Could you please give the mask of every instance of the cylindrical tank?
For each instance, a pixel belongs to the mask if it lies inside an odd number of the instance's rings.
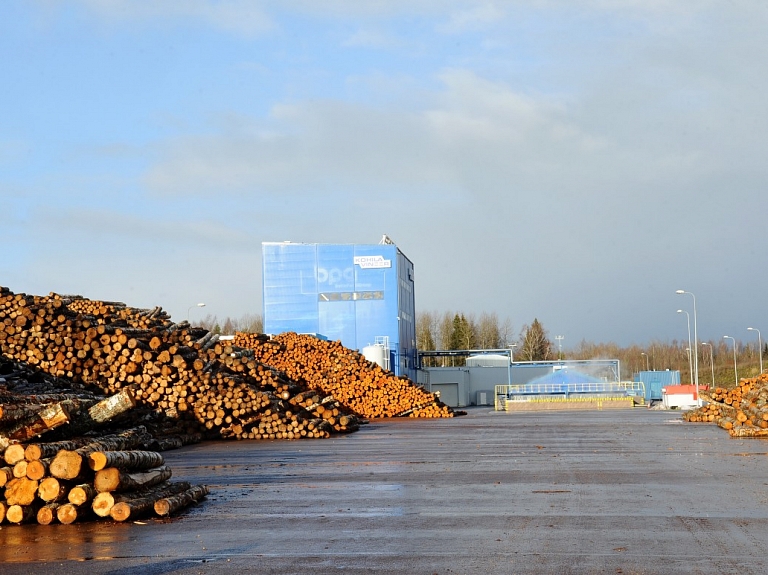
[[[363,348],[362,351],[363,356],[368,360],[384,368],[388,367],[386,365],[385,349],[382,345],[370,345]]]

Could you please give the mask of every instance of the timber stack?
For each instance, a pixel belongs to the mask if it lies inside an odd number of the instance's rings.
[[[345,347],[338,341],[324,341],[313,336],[288,332],[269,338],[260,334],[236,333],[233,341],[237,346],[253,350],[257,360],[280,370],[307,388],[334,398],[338,403],[362,418],[409,417],[436,418],[451,417],[455,414],[449,407],[439,401],[434,394],[428,392],[405,377],[400,377],[368,360],[361,354]]]
[[[325,395],[313,403],[289,401],[304,389],[282,372],[256,358],[253,350],[224,345],[216,335],[202,328],[194,328],[187,322],[174,323],[161,308],[137,309],[120,302],[93,301],[76,295],[31,296],[0,288],[0,352],[7,358],[85,389],[95,389],[110,395],[130,387],[138,404],[174,422],[188,437],[202,432],[206,438],[267,439],[320,438],[357,430],[361,420],[336,400]]]
[[[134,409],[136,403],[132,389],[127,387],[107,398],[86,391],[60,388],[62,381],[0,358],[0,504],[0,522],[49,524],[57,522],[66,524],[98,517],[99,511],[117,521],[151,512],[151,507],[137,505],[150,499],[153,506],[169,496],[181,500],[174,506],[164,506],[157,515],[166,515],[201,499],[207,494],[207,487],[170,481],[171,471],[157,450],[179,445],[167,437],[154,437],[144,425],[110,434],[107,430],[124,425],[126,415]],[[33,386],[44,393],[27,394]],[[149,419],[158,430],[164,427]],[[99,507],[93,502],[99,497]]]
[[[727,431],[732,437],[745,438],[756,437],[768,437],[768,374],[762,374],[754,378],[743,378],[734,389],[715,388],[709,395],[702,393],[702,398],[708,403],[701,407],[687,412],[683,415],[683,419],[690,422],[713,422]]]
[[[9,444],[2,454],[4,467],[0,468],[0,487],[4,496],[0,506],[0,522],[49,524],[57,522],[64,524],[93,519],[104,518],[122,521],[152,514],[166,516],[204,498],[208,492],[207,485],[192,486],[185,481],[170,482],[172,473],[160,453],[144,449],[154,440],[144,427],[138,427],[98,438],[77,437],[67,441],[47,443]],[[167,505],[170,498],[175,505]]]

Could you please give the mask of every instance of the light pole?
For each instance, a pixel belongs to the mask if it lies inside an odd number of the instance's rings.
[[[738,380],[736,352],[736,343],[735,338],[726,335],[725,334],[724,339],[732,339],[733,341],[733,349],[734,361],[735,381],[736,385],[738,386]]]
[[[559,350],[559,354],[558,358],[561,362],[562,360],[562,352],[561,354],[562,348],[562,341],[565,337],[561,335],[558,335],[554,337],[556,338],[554,339],[558,340]]]
[[[201,302],[193,305],[188,308],[187,317],[187,321],[189,321],[189,318],[190,310],[195,307],[201,307],[199,308],[205,307],[206,304]]]
[[[514,362],[513,353],[513,349],[519,344],[515,343],[509,343],[508,346],[510,349],[510,363]]]
[[[713,361],[713,347],[711,343],[706,342],[702,342],[702,345],[708,345],[710,349],[710,362],[711,366],[712,382],[712,390],[714,390],[715,386],[714,374]]]
[[[687,317],[688,335],[688,341],[689,345],[688,350],[690,381],[691,385],[693,385],[693,370],[692,359],[690,351],[692,349],[691,346],[690,318],[690,314],[684,310],[678,309],[676,313],[685,313]]]
[[[757,331],[758,335],[758,349],[759,357],[760,365],[759,363],[760,368],[760,372],[762,375],[763,371],[762,358],[762,349],[761,334],[759,329],[751,327],[748,327],[747,330],[752,331]]]
[[[645,356],[645,361],[646,371],[649,371],[648,362],[648,356],[645,352],[641,352],[641,356]]]
[[[701,400],[699,396],[699,391],[698,387],[699,383],[698,372],[698,347],[697,324],[696,303],[695,296],[693,293],[683,290],[677,290],[676,294],[688,294],[692,296],[693,302],[694,330],[694,377],[696,388],[697,405],[701,407]]]

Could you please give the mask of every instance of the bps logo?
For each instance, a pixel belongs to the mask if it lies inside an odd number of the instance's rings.
[[[354,284],[354,271],[353,267],[349,267],[342,269],[337,267],[331,268],[318,267],[317,270],[317,280],[318,284],[340,289],[352,289]]]

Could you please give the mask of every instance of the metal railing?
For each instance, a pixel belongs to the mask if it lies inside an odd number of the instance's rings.
[[[645,397],[645,387],[643,382],[626,381],[626,382],[563,383],[518,384],[508,385],[495,385],[495,410],[505,410],[507,400],[523,400],[535,396],[561,396],[565,399],[584,397],[588,394],[595,394],[603,397],[610,394],[624,396],[636,396]]]

